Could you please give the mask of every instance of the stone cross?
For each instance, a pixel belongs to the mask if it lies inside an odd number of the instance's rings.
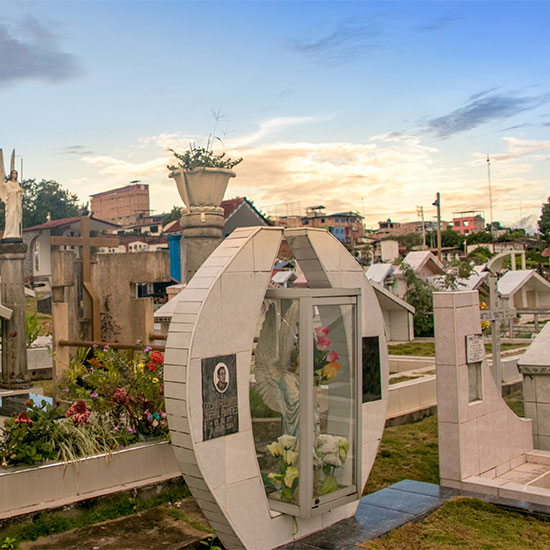
[[[72,237],[50,236],[50,245],[78,246],[82,247],[82,284],[91,301],[92,309],[92,340],[97,341],[101,340],[100,302],[99,296],[92,286],[91,279],[91,247],[97,247],[118,245],[118,238],[114,236],[95,237],[91,237],[90,232],[90,218],[86,216],[80,217],[81,227],[81,237]]]
[[[491,325],[492,355],[492,375],[497,386],[500,390],[502,383],[502,368],[500,358],[500,323],[502,320],[511,319],[516,317],[516,310],[505,306],[499,297],[497,287],[497,276],[491,272],[489,275],[489,309],[480,311],[480,316],[482,321],[490,321]]]

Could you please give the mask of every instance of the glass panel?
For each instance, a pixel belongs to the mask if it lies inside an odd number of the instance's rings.
[[[288,299],[265,299],[257,331],[257,342],[251,370],[250,391],[250,402],[256,451],[265,489],[269,497],[293,504],[298,504],[298,454],[299,422],[299,382],[298,361],[299,301]]]
[[[313,485],[313,498],[316,499],[334,492],[339,489],[355,484],[355,450],[356,394],[354,333],[355,321],[355,305],[324,305],[313,307],[314,373],[313,429],[314,433]]]
[[[369,402],[381,399],[381,383],[380,360],[380,351],[379,336],[372,337],[363,337],[362,342],[362,403]]]

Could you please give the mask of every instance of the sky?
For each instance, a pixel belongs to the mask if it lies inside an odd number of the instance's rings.
[[[149,184],[154,214],[183,205],[166,166],[171,162],[168,147],[183,151],[192,142],[204,147],[212,134],[216,151],[243,158],[225,197],[246,196],[268,215],[302,214],[306,207],[324,205],[329,213],[354,210],[365,216],[365,226],[375,228],[380,220],[409,221],[417,219],[417,206],[423,206],[426,220],[434,219],[436,192],[441,192],[442,219],[450,220],[454,212],[480,210],[501,224],[533,230],[550,193],[550,32],[550,2],[463,2],[228,1],[50,1],[0,0],[0,145],[7,158],[13,147],[24,178],[54,179],[86,202],[92,194],[139,181]],[[492,202],[489,196],[487,155],[489,154]]]

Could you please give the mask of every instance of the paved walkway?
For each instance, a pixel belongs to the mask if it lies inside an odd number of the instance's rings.
[[[360,502],[355,516],[293,543],[282,546],[277,550],[350,550],[367,541],[378,537],[411,521],[418,521],[437,508],[450,498],[456,496],[465,496],[479,498],[497,505],[546,516],[550,514],[550,507],[451,489],[428,483],[409,480],[403,480],[389,487],[363,497]]]

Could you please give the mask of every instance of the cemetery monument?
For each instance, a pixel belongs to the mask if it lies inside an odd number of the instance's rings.
[[[268,550],[298,539],[354,515],[379,446],[385,423],[388,394],[388,358],[383,318],[378,301],[359,264],[335,238],[323,229],[267,227],[236,228],[202,265],[178,297],[168,334],[165,359],[165,398],[172,444],[182,473],[194,497],[227,550]],[[273,266],[284,234],[309,283],[307,289],[268,289]],[[270,439],[261,439],[258,424],[251,415],[251,397],[253,390],[264,407],[282,415],[274,420]],[[259,341],[253,358],[254,338]]]
[[[15,149],[11,155],[10,170],[8,178],[6,175],[2,149],[0,149],[0,199],[5,203],[5,225],[3,237],[0,241],[0,302],[14,312],[9,319],[4,319],[2,323],[2,374],[0,380],[0,386],[12,389],[32,387],[27,372],[26,332],[24,281],[24,264],[27,248],[21,237],[22,207],[22,196],[23,192],[17,180],[18,174],[15,168]]]

